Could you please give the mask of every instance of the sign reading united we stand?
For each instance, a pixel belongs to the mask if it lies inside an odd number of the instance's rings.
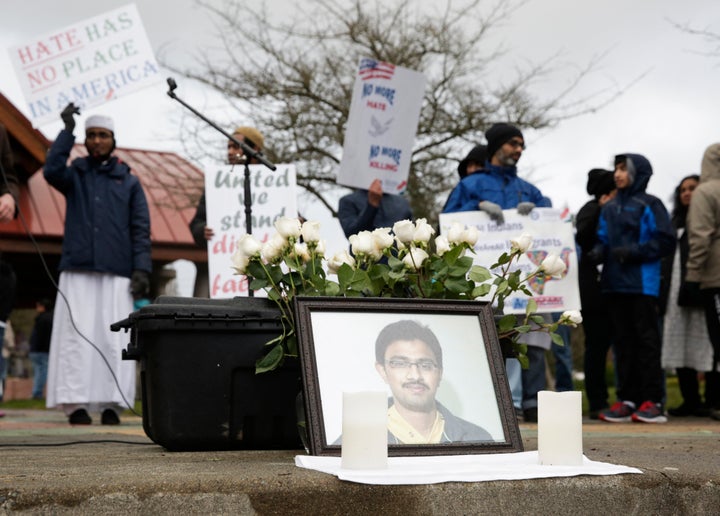
[[[402,193],[406,188],[412,154],[412,148],[418,124],[425,86],[425,78],[422,73],[372,59],[361,58],[355,82],[337,183],[354,188],[368,188],[374,179],[381,179],[383,191],[396,194]]]
[[[243,167],[230,165],[216,166],[209,164],[205,167],[206,225],[214,230],[214,236],[208,243],[209,290],[211,298],[229,298],[248,295],[248,285],[246,276],[235,274],[232,264],[232,259],[238,239],[246,233],[246,222]],[[281,217],[297,217],[296,170],[294,164],[279,164],[274,172],[263,165],[249,165],[251,192],[251,227],[253,236],[264,243],[275,233],[274,222]],[[254,295],[263,296],[263,291],[258,291]]]
[[[123,7],[32,39],[26,43],[9,49],[10,58],[27,103],[33,125],[37,126],[56,119],[64,107],[71,101],[82,108],[92,107],[143,88],[160,81],[159,69],[135,4]]]

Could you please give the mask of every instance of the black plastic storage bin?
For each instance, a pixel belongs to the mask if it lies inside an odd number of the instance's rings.
[[[112,325],[112,330],[130,329],[130,342],[123,354],[123,359],[139,361],[144,432],[156,443],[172,451],[244,449],[301,449],[302,445],[299,437],[295,405],[297,396],[301,389],[299,363],[288,358],[280,369],[266,373],[255,374],[255,361],[266,352],[265,342],[281,334],[280,312],[273,302],[263,298],[237,298],[230,300],[215,300],[161,296],[155,302],[132,313],[128,318]]]

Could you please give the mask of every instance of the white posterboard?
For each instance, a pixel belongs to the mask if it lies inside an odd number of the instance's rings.
[[[131,4],[34,38],[21,45],[9,49],[9,55],[26,101],[32,123],[36,127],[49,121],[55,121],[65,106],[71,101],[84,110],[161,81],[160,72],[135,4]]]
[[[414,141],[425,87],[425,78],[422,73],[372,59],[361,58],[354,86],[344,143],[343,154],[336,182],[349,187],[367,189],[374,179],[380,179],[385,193],[398,194],[406,190]]]
[[[551,253],[558,255],[564,260],[567,270],[561,278],[538,277],[529,282],[528,286],[538,306],[538,313],[558,312],[580,309],[577,256],[573,228],[569,219],[563,219],[561,210],[550,208],[534,208],[528,216],[519,215],[515,209],[503,211],[505,221],[503,225],[498,226],[485,212],[475,211],[441,214],[439,219],[441,234],[446,234],[453,221],[457,221],[467,226],[474,226],[480,231],[480,237],[475,246],[474,260],[476,264],[489,268],[503,252],[510,252],[511,246],[510,241],[526,232],[533,237],[533,245],[518,261],[514,270],[520,268],[523,272],[521,278],[534,271],[546,256]],[[505,299],[505,313],[524,313],[529,296],[519,293]]]
[[[221,167],[207,169],[205,175],[205,186],[207,221],[207,226],[214,230],[214,236],[208,243],[209,290],[211,298],[229,298],[248,295],[248,287],[246,277],[235,273],[231,266],[231,258],[235,250],[236,243],[240,236],[246,234],[246,218],[244,200],[244,167],[225,165]],[[296,172],[295,165],[278,165],[274,172],[262,165],[250,165],[252,210],[251,215],[253,236],[264,243],[275,233],[274,222],[281,217],[297,217],[296,192]]]

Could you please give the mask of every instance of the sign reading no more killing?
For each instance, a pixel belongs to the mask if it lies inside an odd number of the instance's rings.
[[[55,120],[66,105],[71,102],[83,109],[92,107],[143,88],[160,81],[159,69],[135,5],[131,4],[123,7],[32,39],[26,43],[9,49],[10,58],[25,97],[32,122],[36,126]]]
[[[412,152],[425,86],[425,78],[422,73],[372,59],[361,58],[354,86],[337,183],[349,187],[367,189],[374,179],[381,179],[384,192],[398,194],[406,190]]]

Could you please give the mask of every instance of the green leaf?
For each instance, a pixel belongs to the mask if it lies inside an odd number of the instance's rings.
[[[518,333],[525,334],[531,331],[532,329],[532,327],[528,325],[518,325],[515,329]]]
[[[508,332],[514,328],[517,321],[517,317],[513,314],[509,314],[502,317],[497,323],[497,327],[499,332],[504,333]]]
[[[491,285],[486,284],[482,284],[475,287],[470,294],[473,299],[486,296],[490,291],[491,289]]]
[[[487,268],[480,266],[475,265],[471,267],[469,274],[469,279],[477,283],[483,283],[487,281],[492,278],[492,274]]]
[[[530,315],[529,319],[533,322],[539,325],[541,325],[545,323],[545,319],[540,315]]]
[[[256,362],[256,374],[266,372],[275,369],[279,365],[283,358],[284,352],[282,344],[277,344],[263,357]]]
[[[529,298],[527,303],[526,310],[526,314],[531,314],[536,312],[537,310],[537,303],[533,298]]]
[[[550,335],[553,342],[554,343],[560,346],[564,346],[564,341],[561,335],[554,333],[551,332]]]

